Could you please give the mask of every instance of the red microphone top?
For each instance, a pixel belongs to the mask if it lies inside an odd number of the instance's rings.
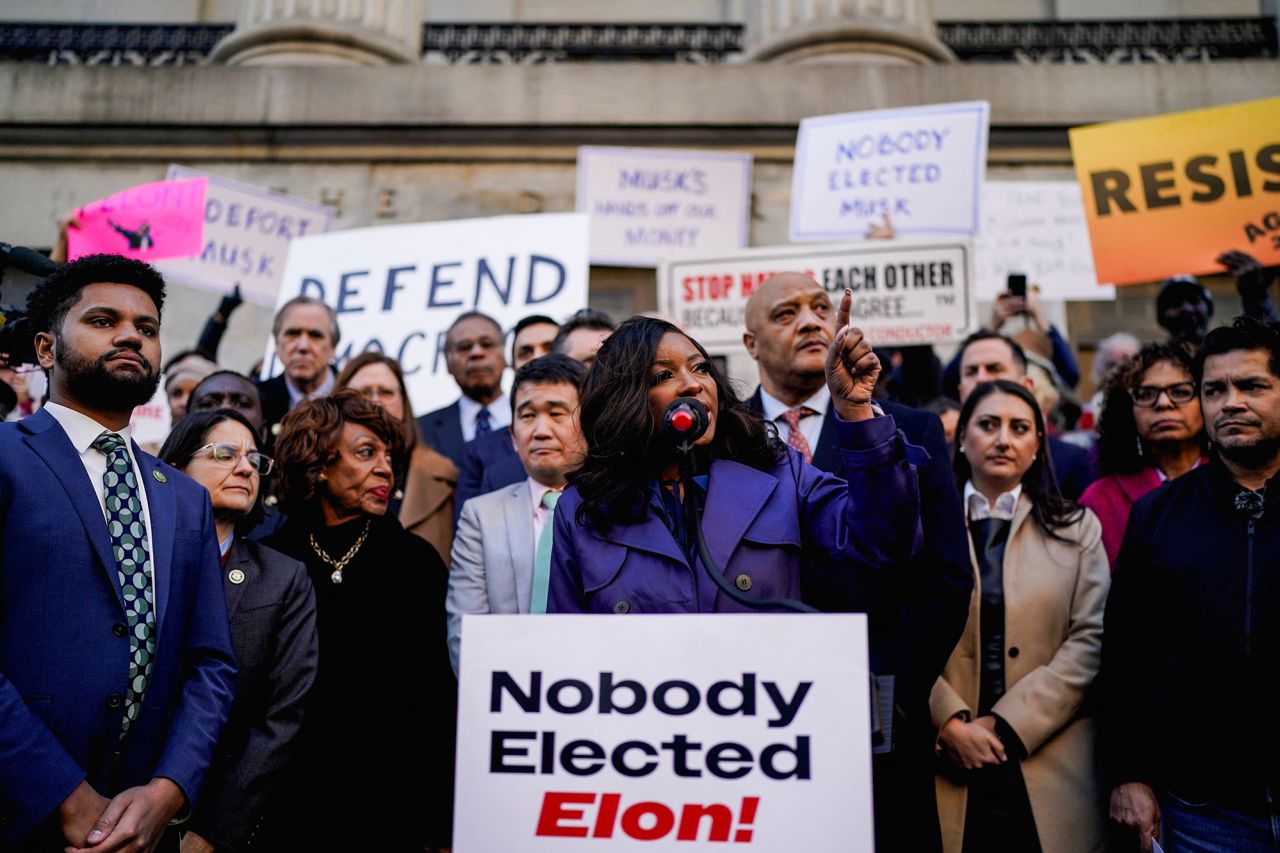
[[[681,410],[674,413],[670,419],[670,423],[673,428],[681,432],[689,431],[695,424],[695,419],[692,413],[686,410]]]

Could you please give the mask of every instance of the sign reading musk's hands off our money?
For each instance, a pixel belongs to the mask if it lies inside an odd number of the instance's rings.
[[[681,615],[627,617],[588,615],[471,615],[463,616],[454,848],[458,853],[699,849],[860,853],[873,850],[870,772],[871,741],[865,616],[859,614],[787,615],[741,614]]]

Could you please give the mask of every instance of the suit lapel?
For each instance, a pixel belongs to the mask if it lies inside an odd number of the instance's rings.
[[[517,609],[519,613],[529,613],[534,567],[534,556],[537,543],[533,541],[532,505],[529,483],[525,481],[509,488],[503,506],[508,556],[512,570]]]
[[[248,547],[238,535],[233,541],[225,569],[224,578],[229,575],[231,571],[238,569],[243,573],[243,580],[239,583],[231,583],[224,581],[228,614],[229,618],[235,615],[244,592],[247,587],[258,580],[258,574],[255,565],[249,558]]]
[[[166,611],[167,598],[171,584],[172,562],[176,521],[176,501],[173,484],[162,482],[154,475],[157,470],[157,460],[139,449],[134,442],[133,451],[140,469],[140,478],[146,491],[150,521],[154,584],[155,588],[153,593],[156,609],[156,630],[158,635],[161,629]]]
[[[442,451],[444,455],[456,461],[461,459],[464,453],[465,445],[461,423],[461,408],[456,402],[442,413],[443,417],[439,425],[441,438],[441,443],[449,446],[449,452]]]
[[[830,473],[840,474],[843,468],[840,456],[839,446],[835,423],[835,409],[834,404],[829,404],[826,412],[823,417],[823,423],[816,447],[813,450],[812,464],[820,470]]]
[[[122,612],[125,606],[119,582],[117,565],[111,548],[104,515],[82,461],[66,434],[51,414],[42,410],[19,424],[29,433],[25,440],[32,449],[49,467],[68,496],[98,557]]]

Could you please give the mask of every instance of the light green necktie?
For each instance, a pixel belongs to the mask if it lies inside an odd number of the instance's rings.
[[[549,588],[549,581],[553,536],[554,510],[562,492],[558,491],[546,491],[540,502],[548,511],[547,518],[537,544],[531,596],[530,613],[546,613]]]

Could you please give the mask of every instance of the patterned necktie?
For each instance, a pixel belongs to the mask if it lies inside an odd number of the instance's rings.
[[[104,432],[91,445],[106,457],[107,466],[103,476],[108,531],[126,609],[130,654],[122,738],[138,714],[152,669],[155,653],[155,626],[154,599],[150,581],[151,559],[139,490],[140,486],[123,438],[116,433]]]
[[[492,426],[490,420],[491,416],[487,409],[483,408],[476,415],[474,435],[477,438],[492,432]]]
[[[549,580],[553,533],[554,510],[562,492],[549,490],[542,495],[541,503],[548,511],[546,520],[537,544],[531,594],[530,613],[546,613],[549,588]]]
[[[806,407],[798,407],[784,412],[781,416],[782,420],[788,425],[789,429],[787,440],[788,445],[801,453],[807,463],[812,463],[812,449],[800,429],[799,425],[802,418],[817,414],[816,410]]]

